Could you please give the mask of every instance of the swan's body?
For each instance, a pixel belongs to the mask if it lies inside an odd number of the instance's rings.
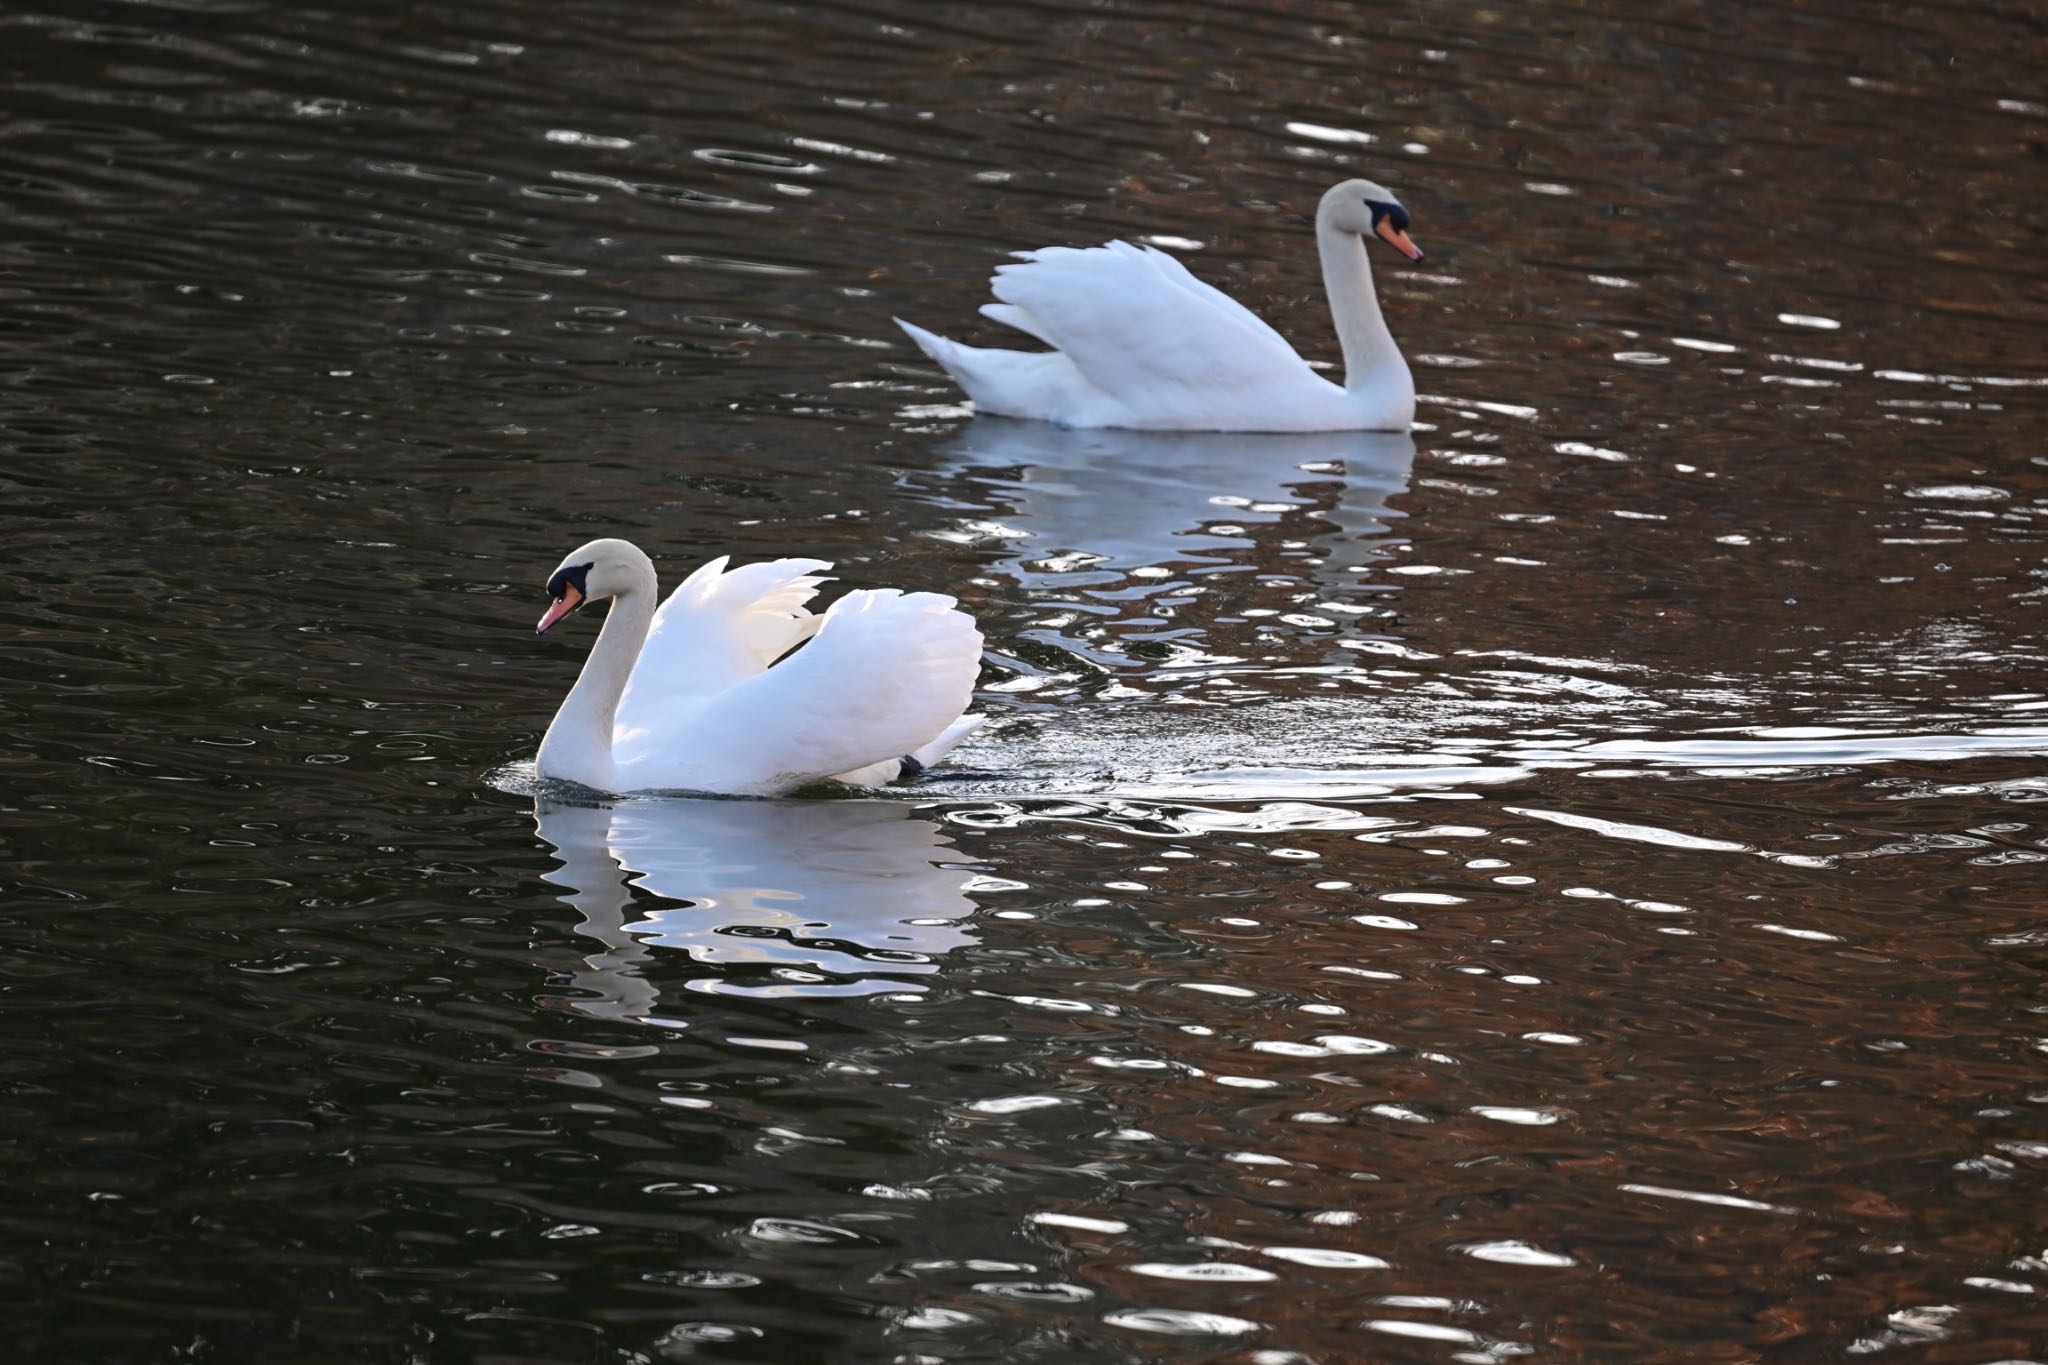
[[[1414,260],[1422,255],[1406,237],[1407,214],[1389,192],[1369,181],[1351,180],[1326,191],[1317,210],[1316,231],[1324,280],[1347,369],[1342,387],[1322,377],[1271,328],[1245,307],[1193,276],[1178,260],[1158,250],[1117,242],[1085,249],[1054,247],[1019,253],[1023,263],[998,267],[990,286],[998,301],[979,311],[1056,348],[1045,353],[966,346],[896,319],[917,345],[965,389],[979,412],[1085,427],[1289,432],[1410,429],[1415,405],[1413,378],[1381,315],[1364,239],[1378,235]]]
[[[950,596],[883,589],[849,592],[820,616],[807,610],[828,562],[788,558],[727,570],[725,556],[703,565],[656,610],[656,576],[649,558],[629,542],[607,538],[572,552],[549,582],[554,604],[539,625],[542,632],[587,599],[617,598],[582,671],[544,736],[536,762],[538,774],[606,792],[681,790],[738,795],[779,795],[825,779],[875,786],[934,764],[982,720],[963,716],[978,674],[982,636]]]

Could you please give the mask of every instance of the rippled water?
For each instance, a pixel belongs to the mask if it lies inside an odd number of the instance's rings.
[[[249,0],[30,4],[0,15],[0,483],[6,565],[0,959],[7,1174],[0,1257],[17,1354],[32,1361],[1233,1361],[2048,1359],[2048,996],[2045,396],[2038,25],[2013,6],[730,5],[278,5]],[[956,591],[987,629],[986,728],[953,765],[886,799],[564,805],[534,797],[526,763],[591,631],[532,638],[542,579],[567,547],[600,532],[639,540],[670,579],[711,553],[831,557],[845,582]],[[1124,237],[1161,243],[1331,359],[1305,214],[1327,182],[1358,172],[1404,195],[1426,265],[1378,259],[1383,298],[1425,396],[1415,437],[1078,434],[968,416],[888,316],[994,341],[972,311],[1006,249]]]

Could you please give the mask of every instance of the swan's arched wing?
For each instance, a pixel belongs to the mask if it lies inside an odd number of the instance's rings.
[[[686,737],[674,737],[692,769],[752,775],[748,789],[767,790],[813,781],[912,753],[935,738],[965,710],[978,676],[983,639],[971,618],[955,609],[951,596],[884,589],[852,592],[831,605],[815,635],[797,654],[694,705]]]
[[[1168,279],[1208,301],[1219,310],[1266,337],[1272,345],[1282,348],[1290,358],[1300,359],[1293,347],[1269,324],[1240,302],[1194,275],[1180,259],[1149,245],[1142,249],[1143,254]],[[1127,243],[1111,243],[1111,249],[1120,247],[1131,251]]]
[[[1227,295],[1195,278],[1177,259],[1157,250],[1115,242],[1098,248],[1046,248],[1022,254],[1023,262],[998,268],[991,287],[1001,303],[983,307],[984,314],[1037,337],[1065,353],[1090,383],[1116,399],[1159,408],[1173,390],[1184,390],[1210,405],[1220,393],[1316,378],[1313,371],[1271,327]]]
[[[676,704],[715,693],[757,674],[813,633],[820,619],[805,608],[823,580],[813,575],[832,566],[826,561],[793,558],[757,563],[726,571],[728,557],[721,556],[703,565],[678,586],[657,611],[617,710],[617,726],[621,731],[659,726]]]

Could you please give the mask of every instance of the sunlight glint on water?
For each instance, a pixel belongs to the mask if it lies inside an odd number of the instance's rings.
[[[1,1092],[15,1166],[0,1251],[18,1356],[38,1360],[1434,1361],[2040,1357],[2043,863],[2048,860],[2042,374],[2024,222],[2043,113],[2023,24],[1996,8],[1621,9],[584,6],[35,6],[0,22],[5,318],[0,460],[14,588],[5,605]],[[831,558],[842,582],[955,592],[988,633],[981,735],[916,786],[795,801],[558,801],[531,780],[536,740],[594,633],[587,619],[535,641],[541,581],[567,548],[602,533],[642,543],[670,581],[712,554]],[[976,419],[888,321],[898,314],[987,345],[986,276],[1015,248],[1121,239],[1157,244],[1256,309],[1318,365],[1336,360],[1306,218],[1325,185],[1361,173],[1400,190],[1428,261],[1375,257],[1379,291],[1424,396],[1414,436],[1140,436]]]

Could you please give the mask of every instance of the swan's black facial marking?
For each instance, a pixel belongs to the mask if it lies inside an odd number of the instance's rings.
[[[551,605],[536,626],[536,634],[544,634],[563,618],[582,607],[589,599],[586,576],[595,566],[595,561],[581,565],[561,567],[549,579],[547,590],[551,598]]]
[[[1418,262],[1423,259],[1423,252],[1408,237],[1409,216],[1405,208],[1395,202],[1363,199],[1371,215],[1370,235],[1378,237],[1410,260]]]
[[[915,778],[923,773],[928,766],[912,755],[905,755],[899,760],[901,765],[896,780],[903,781]]]
[[[1409,215],[1403,207],[1395,203],[1369,200],[1364,201],[1370,212],[1372,229],[1377,233],[1379,229],[1382,219],[1391,219],[1393,229],[1398,232],[1406,232],[1410,222]]]
[[[588,601],[587,576],[595,561],[577,566],[564,566],[549,579],[546,590],[551,598],[560,601],[570,586],[575,589],[580,599]]]

